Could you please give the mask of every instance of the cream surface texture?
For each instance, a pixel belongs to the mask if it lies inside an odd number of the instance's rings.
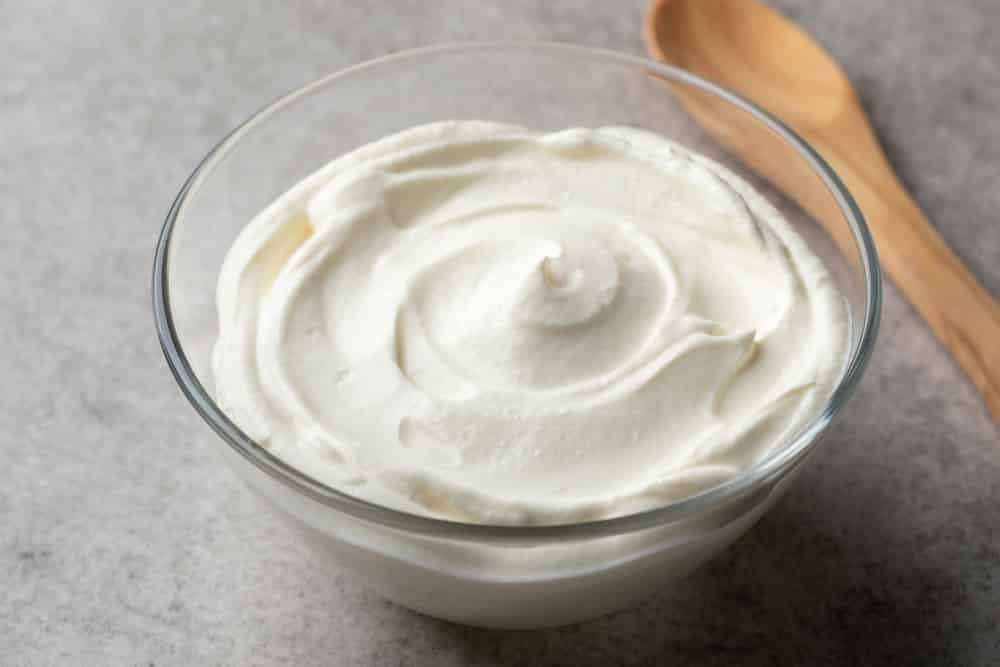
[[[546,134],[492,122],[462,121],[424,125],[385,138],[342,156],[298,184],[252,220],[234,243],[222,267],[218,287],[220,333],[213,359],[216,398],[224,410],[247,434],[293,467],[348,494],[405,511],[463,521],[519,525],[574,522],[621,515],[679,500],[728,480],[785,443],[821,410],[841,372],[848,340],[846,307],[825,267],[770,203],[721,165],[645,131],[626,128],[572,129]]]

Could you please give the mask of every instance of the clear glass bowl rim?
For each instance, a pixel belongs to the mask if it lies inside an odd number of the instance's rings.
[[[221,140],[199,163],[176,197],[166,217],[155,251],[152,285],[155,324],[164,356],[181,390],[199,414],[228,445],[255,467],[301,494],[325,506],[364,521],[407,532],[448,539],[499,542],[560,542],[628,533],[668,524],[714,509],[771,480],[806,455],[854,391],[872,353],[878,329],[881,305],[881,276],[875,245],[859,207],[834,171],[813,148],[777,118],[738,95],[682,69],[639,57],[604,49],[554,42],[489,41],[451,43],[407,50],[373,59],[335,72],[292,91],[260,109]],[[795,150],[825,183],[845,218],[860,251],[865,288],[865,305],[859,340],[836,387],[822,411],[792,441],[731,480],[699,494],[664,506],[612,518],[568,524],[522,525],[473,524],[418,515],[375,504],[334,489],[292,467],[250,439],[221,410],[195,375],[177,336],[170,308],[168,259],[172,233],[184,211],[185,203],[219,162],[249,131],[285,106],[333,82],[371,68],[422,57],[503,50],[532,51],[639,68],[656,75],[701,89],[747,112],[768,127]]]

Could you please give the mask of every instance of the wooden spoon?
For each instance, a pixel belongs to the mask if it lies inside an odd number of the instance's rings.
[[[756,0],[654,0],[645,20],[645,40],[650,55],[726,87],[775,114],[814,147],[832,167],[856,199],[870,226],[882,265],[977,387],[994,419],[1000,422],[1000,306],[947,246],[904,189],[882,151],[851,84],[838,64],[812,39],[785,17]],[[767,129],[730,105],[692,88],[675,85],[673,91],[701,125],[742,159],[794,199],[826,227],[837,242],[853,248],[833,201],[814,178],[807,182],[787,165],[797,156],[781,153]]]

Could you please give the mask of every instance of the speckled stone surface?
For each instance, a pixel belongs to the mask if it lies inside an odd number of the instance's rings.
[[[905,302],[889,286],[878,353],[848,412],[786,498],[737,545],[710,565],[640,608],[577,627],[521,633],[474,630],[431,620],[384,602],[339,572],[321,571],[219,462],[209,430],[182,399],[161,358],[152,325],[148,285],[153,245],[169,203],[190,170],[217,139],[266,100],[332,70],[401,48],[455,39],[536,38],[572,41],[639,53],[643,2],[572,1],[230,2],[92,0],[85,3],[0,0],[0,468],[0,665],[429,665],[798,664],[997,665],[1000,654],[1000,433],[965,380]],[[1000,293],[1000,43],[993,28],[1000,12],[987,1],[778,1],[845,62],[903,179],[958,253],[994,293]]]

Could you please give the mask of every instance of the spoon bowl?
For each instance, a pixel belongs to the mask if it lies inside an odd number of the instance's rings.
[[[647,44],[658,58],[711,79],[732,90],[754,91],[754,97],[768,101],[772,109],[787,112],[786,120],[794,119],[797,123],[824,126],[840,113],[845,95],[852,94],[850,83],[841,68],[814,45],[809,36],[767,6],[726,0],[706,0],[688,2],[658,2],[647,23]],[[802,90],[809,90],[815,101],[806,107],[800,104]],[[781,41],[770,41],[761,37],[781,32]]]

